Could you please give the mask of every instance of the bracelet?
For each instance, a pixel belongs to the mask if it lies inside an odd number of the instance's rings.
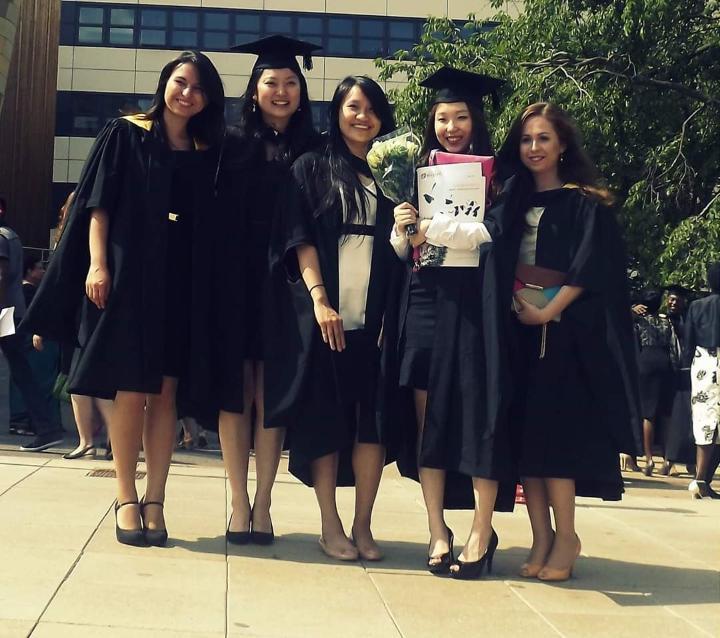
[[[308,293],[311,294],[314,289],[320,287],[325,287],[325,285],[321,283],[319,283],[312,286],[308,289]]]

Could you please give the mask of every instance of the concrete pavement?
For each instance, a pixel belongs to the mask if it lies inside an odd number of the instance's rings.
[[[313,493],[288,474],[284,460],[274,494],[273,517],[278,540],[273,547],[226,546],[224,534],[228,511],[228,486],[218,453],[179,453],[171,469],[166,507],[170,539],[168,548],[131,548],[115,542],[113,513],[114,480],[90,474],[93,470],[112,470],[111,462],[99,460],[64,461],[57,450],[39,454],[17,452],[18,437],[0,437],[0,637],[65,638],[165,637],[362,638],[432,638],[441,636],[628,637],[663,635],[686,638],[720,636],[720,501],[692,501],[686,489],[688,478],[647,478],[628,473],[627,495],[620,504],[578,499],[578,528],[584,548],[571,582],[551,585],[516,577],[531,538],[524,506],[493,519],[500,541],[492,575],[475,582],[459,582],[431,576],[422,568],[427,549],[426,521],[419,487],[387,467],[377,502],[373,531],[388,556],[382,563],[338,564],[326,558],[317,547],[319,516]],[[468,512],[451,512],[447,519],[462,542],[472,518]],[[352,517],[352,489],[339,490],[341,514],[348,527]]]

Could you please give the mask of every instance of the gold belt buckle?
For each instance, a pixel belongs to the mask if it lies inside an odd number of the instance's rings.
[[[173,222],[178,221],[179,217],[179,214],[171,212],[169,212],[168,215],[168,219]]]

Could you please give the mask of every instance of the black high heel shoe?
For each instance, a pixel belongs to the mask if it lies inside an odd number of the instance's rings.
[[[450,574],[453,578],[465,580],[478,579],[482,574],[483,569],[487,563],[487,569],[488,575],[492,570],[492,562],[499,540],[497,535],[493,528],[491,537],[484,555],[477,561],[470,561],[472,562],[458,560],[455,564],[459,568],[456,570],[450,570]]]
[[[262,532],[254,530],[253,513],[251,509],[250,523],[251,525],[250,538],[250,542],[254,543],[254,544],[267,546],[273,544],[275,539],[273,526],[271,521],[271,528],[269,532]]]
[[[117,541],[123,544],[141,547],[146,545],[145,537],[142,528],[134,529],[124,529],[119,527],[117,520],[117,513],[120,508],[125,506],[134,505],[139,506],[138,501],[132,501],[121,503],[120,505],[116,499],[114,506],[116,534]]]
[[[229,527],[231,523],[232,519],[232,513],[231,515],[226,532],[226,541],[231,544],[238,545],[245,545],[250,542],[251,534],[250,530],[246,531],[230,531]]]
[[[148,506],[158,506],[163,509],[165,505],[161,502],[153,501],[145,501],[144,496],[140,503],[140,508],[143,521],[143,533],[147,544],[150,546],[165,547],[168,539],[168,533],[167,529],[149,529],[145,523],[145,508]]]
[[[429,572],[435,575],[445,575],[449,573],[450,567],[453,563],[454,559],[453,551],[454,539],[454,535],[451,529],[447,527],[448,537],[449,551],[439,556],[430,556],[430,543],[428,549],[428,553],[427,568]],[[429,561],[436,560],[440,560],[434,564]]]

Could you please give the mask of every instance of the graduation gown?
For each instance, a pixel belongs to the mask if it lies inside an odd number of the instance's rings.
[[[626,260],[618,228],[613,213],[573,187],[518,197],[507,197],[508,206],[515,204],[516,233],[508,245],[513,257],[505,263],[518,262],[523,232],[529,223],[524,215],[532,208],[536,212],[537,230],[534,247],[534,265],[566,273],[565,284],[584,288],[582,295],[564,310],[559,322],[552,321],[547,326],[545,353],[541,359],[542,326],[524,326],[515,319],[513,333],[515,354],[513,416],[519,426],[519,469],[522,476],[575,479],[577,495],[601,497],[606,500],[619,500],[624,489],[617,459],[620,452],[635,454],[641,447],[641,425],[636,361],[625,268]]]
[[[172,154],[157,123],[131,116],[111,120],[98,135],[82,171],[64,232],[34,300],[25,318],[24,327],[32,332],[63,343],[75,343],[81,347],[70,372],[69,391],[73,393],[112,399],[117,391],[159,393],[162,385],[164,357],[165,289],[170,197],[173,169]],[[205,161],[199,164],[192,185],[195,207],[193,215],[192,276],[187,283],[188,301],[185,309],[190,315],[187,374],[179,380],[178,394],[191,402],[205,402],[211,393],[213,364],[211,360],[207,311],[213,296],[210,285],[214,219],[213,186],[217,156],[211,150]],[[109,218],[107,258],[112,281],[106,309],[100,310],[85,296],[85,282],[89,265],[88,229],[91,211],[96,208],[107,211]]]
[[[340,455],[337,486],[354,485],[351,463],[352,449],[355,441],[387,445],[388,437],[380,403],[382,378],[380,354],[377,344],[399,264],[387,239],[393,223],[392,204],[378,192],[364,328],[347,337],[357,337],[353,348],[340,353],[332,351],[323,341],[314,316],[312,300],[298,272],[294,247],[310,243],[317,248],[325,288],[332,308],[339,309],[340,274],[339,269],[339,243],[344,232],[354,232],[342,225],[342,210],[316,215],[330,182],[327,163],[321,152],[309,152],[300,157],[293,165],[283,212],[273,231],[271,269],[270,303],[275,310],[265,321],[266,333],[273,336],[266,341],[265,406],[267,427],[289,427],[290,471],[307,485],[312,485],[311,462],[318,458],[337,451]],[[368,372],[363,378],[351,379],[355,362]],[[355,411],[355,405],[360,406],[358,419]],[[393,458],[389,452],[386,463]],[[358,394],[348,398],[356,389]]]
[[[512,511],[515,497],[516,473],[508,415],[510,383],[504,315],[508,312],[501,306],[497,247],[493,243],[502,236],[510,222],[505,208],[496,206],[486,214],[484,222],[494,241],[480,245],[479,265],[475,268],[440,268],[436,274],[435,331],[429,370],[426,413],[420,455],[420,466],[446,470],[444,505],[445,509],[474,509],[472,476],[500,481],[495,507],[496,511]],[[403,388],[387,400],[393,408],[392,420],[398,424],[398,466],[402,475],[417,480],[417,427],[411,389]],[[409,300],[412,263],[404,263],[402,291],[397,309],[394,333],[386,336],[393,340],[396,360],[400,359]]]

